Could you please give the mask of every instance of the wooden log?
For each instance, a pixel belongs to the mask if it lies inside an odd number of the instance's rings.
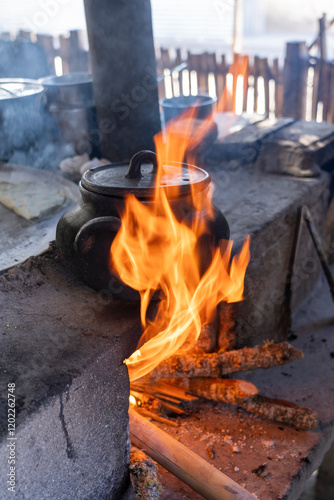
[[[279,399],[267,398],[268,397],[258,395],[253,398],[241,401],[238,405],[251,413],[255,413],[262,417],[289,425],[302,430],[310,430],[314,428],[318,425],[318,418],[317,413],[312,410],[305,408],[284,400]]]
[[[218,311],[209,323],[202,325],[200,334],[197,341],[196,345],[194,349],[198,352],[202,352],[211,353],[217,350],[218,325]]]
[[[136,495],[136,500],[159,500],[162,487],[159,481],[156,466],[152,459],[141,450],[136,447],[132,446],[130,454],[130,467],[129,465],[131,481]]]
[[[286,364],[302,358],[303,353],[285,342],[275,344],[271,344],[264,346],[246,347],[242,349],[210,354],[190,354],[182,356],[180,355],[173,356],[160,364],[157,368],[147,375],[147,380],[153,382],[159,379],[163,379],[191,377],[206,377],[219,378],[220,376],[242,371],[246,371],[261,368],[265,369],[271,367]]]
[[[219,325],[218,326],[218,346],[219,350],[223,351],[230,350],[236,347],[237,339],[236,331],[237,317],[237,309],[235,303],[227,303],[221,302],[218,306]]]
[[[224,474],[216,469],[206,461],[148,421],[144,418],[137,414],[134,410],[129,409],[129,429],[131,442],[140,449],[144,449],[146,453],[165,468],[208,500],[248,500],[256,498]]]
[[[218,379],[195,377],[194,378],[182,379],[181,384],[188,389],[191,394],[211,400],[228,404],[236,404],[241,400],[256,396],[259,392],[256,386],[250,382],[244,380],[228,379]]]

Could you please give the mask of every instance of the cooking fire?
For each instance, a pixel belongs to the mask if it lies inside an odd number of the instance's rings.
[[[241,51],[241,11],[245,3],[245,30],[258,30],[265,19],[262,5],[275,2],[231,1],[231,13],[204,2],[189,2],[189,10],[177,5],[175,29],[182,25],[183,9],[187,13],[187,27],[181,37],[193,28],[198,38],[211,8],[221,36],[228,37],[227,25],[234,29],[234,44],[224,57],[221,46],[198,53],[185,46],[162,48],[152,34],[151,1],[84,0],[86,34],[74,30],[67,35],[20,31],[0,34],[0,320],[0,497],[5,497],[68,500],[252,500],[298,500],[310,479],[321,498],[333,498],[334,409],[333,396],[334,204],[333,200],[334,124],[333,64],[326,32],[334,24],[322,16],[314,43],[288,42],[284,54],[257,53]],[[30,21],[69,19],[77,7],[53,0],[34,13],[29,3]],[[163,8],[158,0],[152,11]],[[191,18],[195,12],[198,30]],[[214,25],[205,28],[214,34]]]

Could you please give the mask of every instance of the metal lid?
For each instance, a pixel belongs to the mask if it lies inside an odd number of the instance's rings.
[[[156,181],[157,161],[156,154],[151,151],[144,150],[139,152],[131,159],[130,163],[118,163],[100,166],[89,170],[83,174],[81,181],[83,187],[92,192],[109,196],[118,197],[123,197],[129,194],[133,194],[138,198],[149,198],[153,197]],[[161,178],[159,188],[179,187],[175,196],[183,194],[187,194],[194,190],[199,192],[204,190],[211,180],[209,175],[206,171],[194,166],[183,163],[169,162],[169,165],[163,165],[164,172]]]

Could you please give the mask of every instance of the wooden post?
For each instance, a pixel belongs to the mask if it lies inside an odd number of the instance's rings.
[[[327,81],[327,66],[326,62],[327,56],[326,26],[326,14],[324,14],[319,20],[319,69],[317,87],[317,93],[316,106],[319,102],[323,102],[323,117],[325,121],[328,112],[327,91],[326,85]]]
[[[233,39],[233,43],[232,50],[233,54],[240,53],[242,52],[243,29],[243,0],[235,0],[234,15],[234,22]]]
[[[59,54],[62,60],[62,66],[64,75],[65,74],[69,73],[70,69],[69,70],[70,50],[70,38],[69,36],[61,35],[59,38],[60,45]]]
[[[37,43],[45,52],[47,57],[48,63],[53,73],[54,73],[54,58],[56,54],[53,43],[53,38],[51,35],[37,34]]]
[[[255,56],[254,59],[253,73],[254,79],[254,112],[258,113],[258,78],[260,75],[260,60],[259,56]]]
[[[221,61],[217,64],[216,69],[215,77],[217,98],[220,99],[223,93],[225,84],[226,82],[226,77],[227,71],[226,66],[225,55],[221,55]]]
[[[111,161],[128,161],[137,151],[145,149],[154,149],[153,136],[161,129],[158,96],[155,53],[154,49],[150,0],[139,0],[132,2],[121,0],[84,0],[91,59],[94,91],[99,129],[101,140],[101,155]]]
[[[285,62],[284,67],[284,76],[283,115],[286,117],[292,117],[301,119],[305,119],[306,98],[307,84],[308,60],[308,52],[305,42],[289,42],[287,45]]]
[[[330,90],[329,97],[329,109],[327,119],[330,123],[334,123],[334,63],[330,62],[330,82],[329,86]]]
[[[327,22],[326,18],[326,14],[324,13],[322,17],[319,20],[319,45],[320,59],[325,61],[326,59],[327,61],[327,47],[326,30],[326,26]]]
[[[279,60],[280,59],[276,58],[273,60],[272,73],[275,83],[275,117],[280,119],[283,115],[283,78],[282,71],[279,65]]]

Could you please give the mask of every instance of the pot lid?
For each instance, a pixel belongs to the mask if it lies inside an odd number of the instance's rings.
[[[156,181],[157,159],[155,152],[143,150],[133,156],[130,163],[118,163],[100,166],[91,169],[84,173],[81,180],[81,185],[89,191],[99,194],[116,197],[123,197],[129,194],[133,194],[138,198],[151,198],[153,195]],[[168,165],[163,165],[164,172],[161,178],[159,188],[178,187],[177,195],[187,194],[193,191],[198,192],[203,191],[211,181],[209,174],[204,170],[195,166],[176,162],[169,162]]]

